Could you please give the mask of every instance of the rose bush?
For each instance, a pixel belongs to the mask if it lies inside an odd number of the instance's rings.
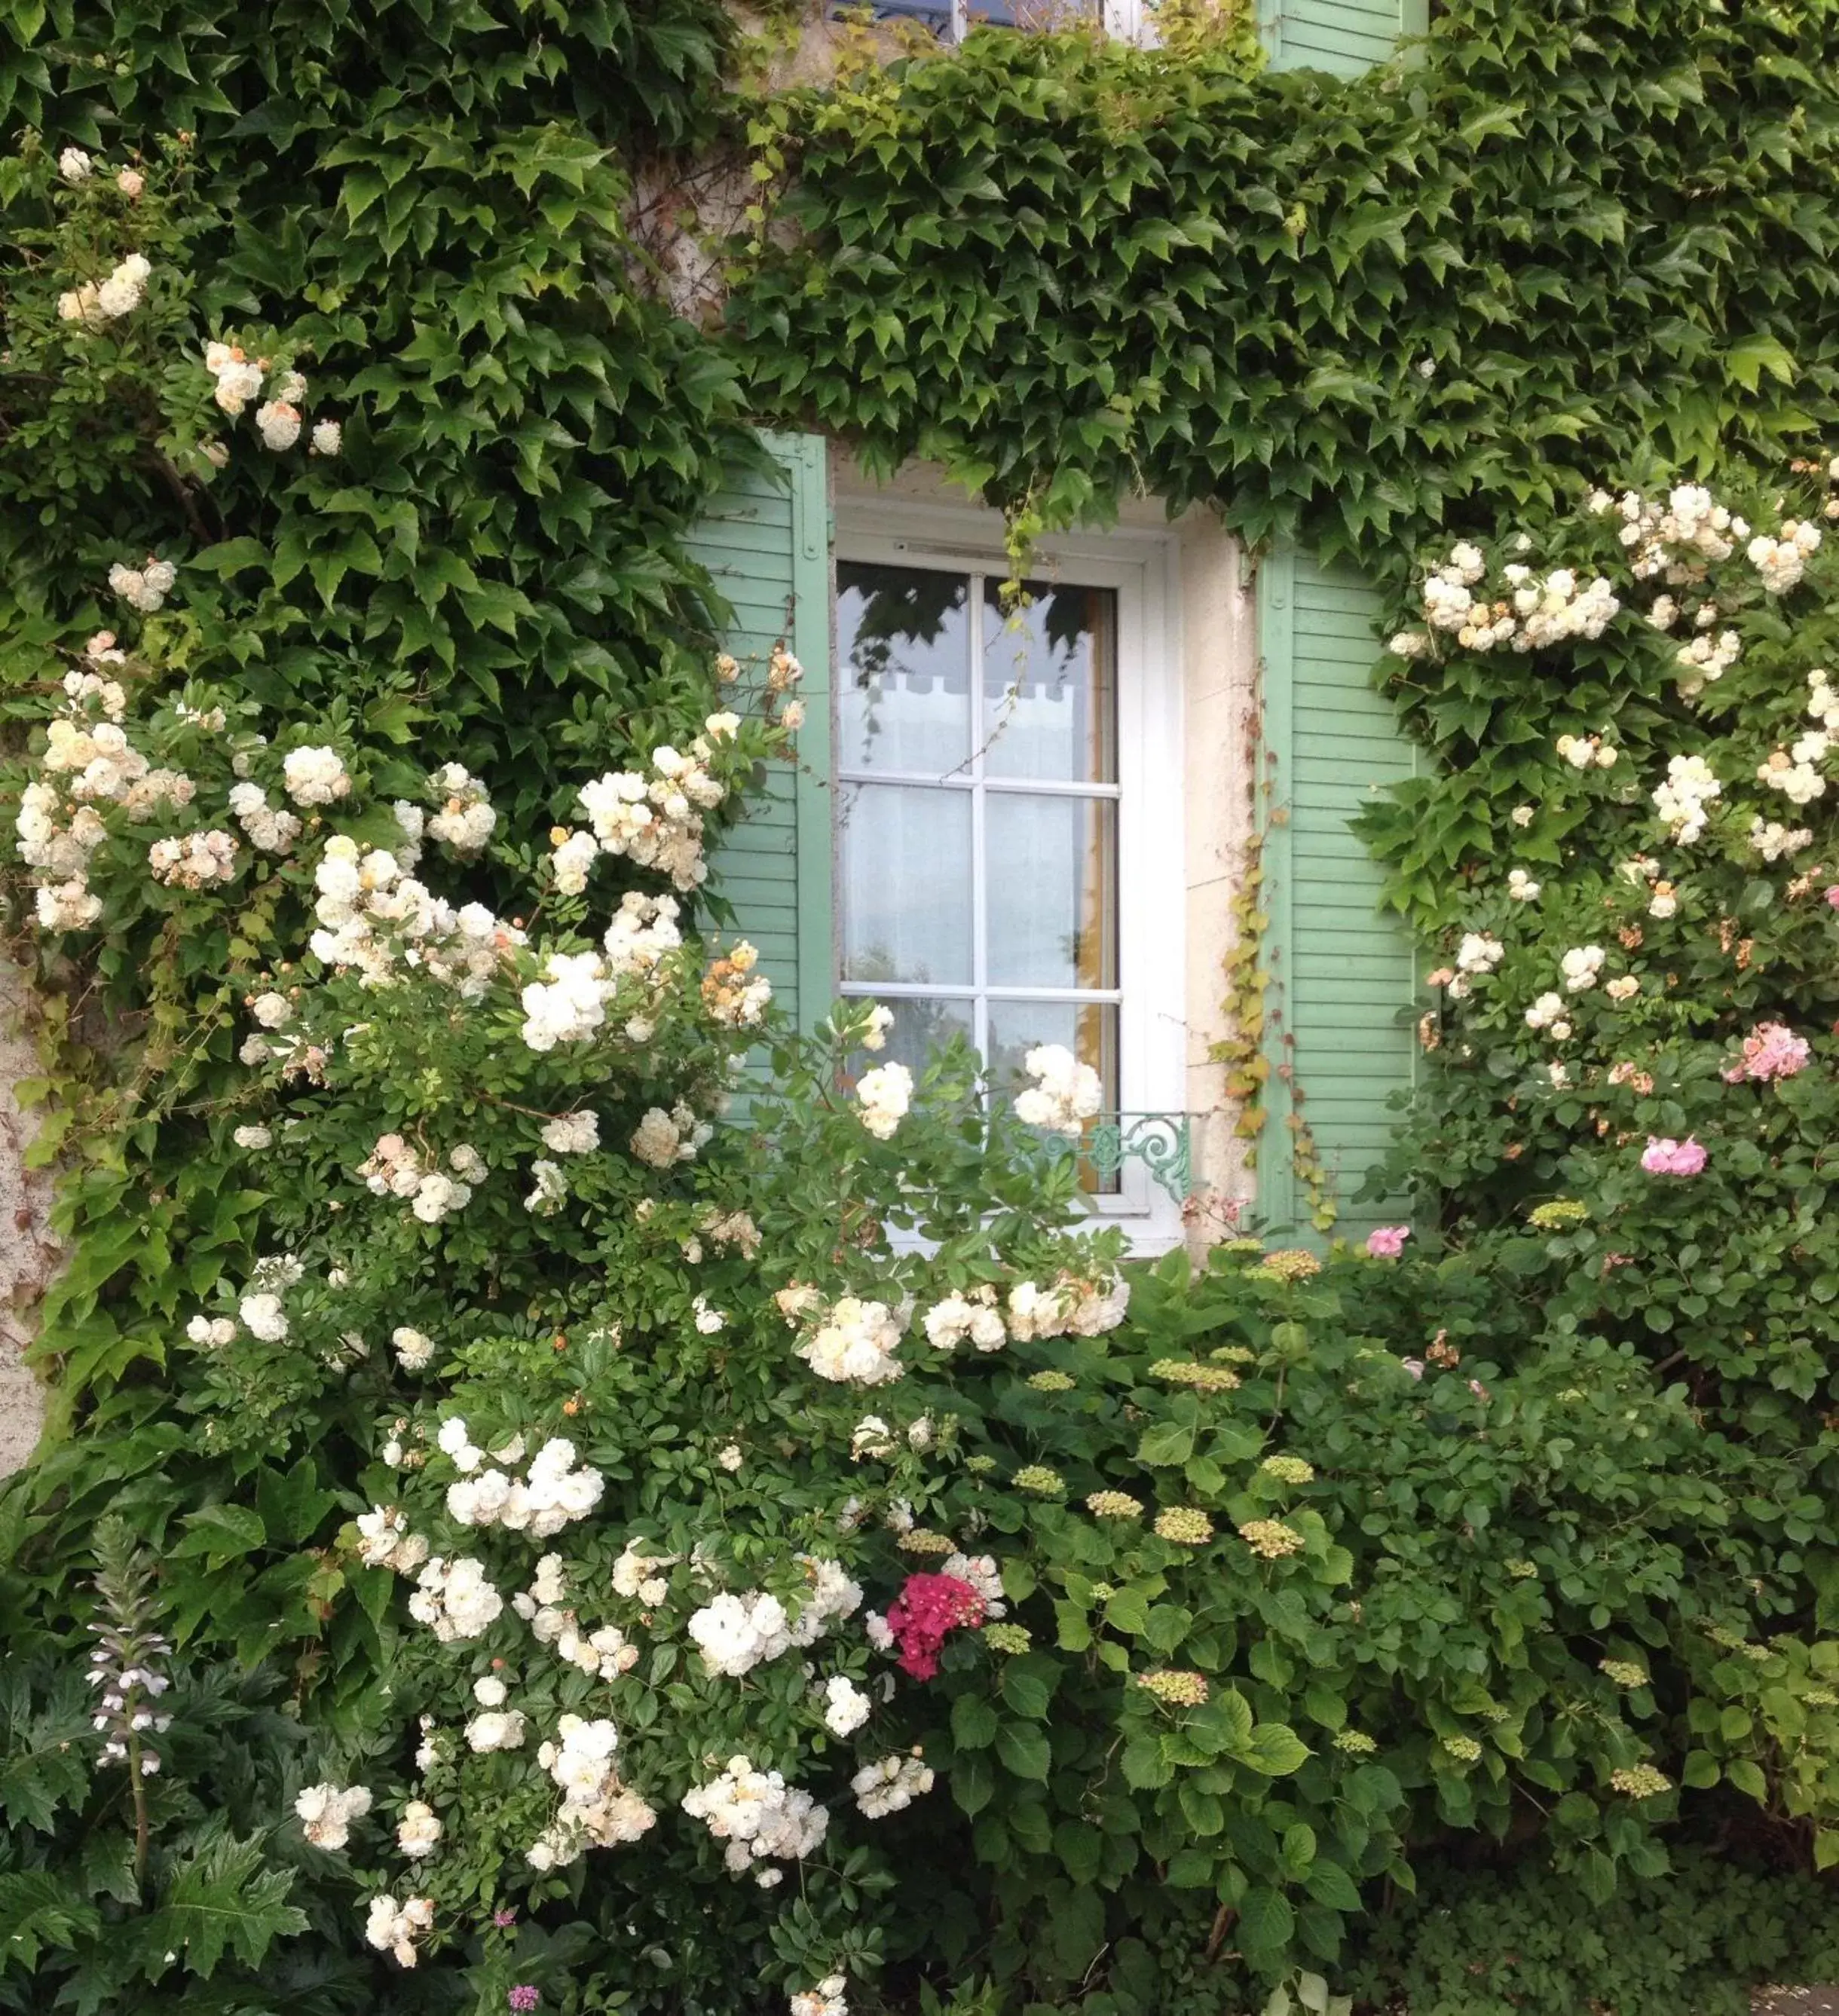
[[[1802,461],[1765,488],[1596,491],[1547,530],[1462,545],[1431,562],[1394,650],[1392,685],[1440,761],[1367,822],[1393,873],[1395,895],[1453,956],[1429,974],[1441,1000],[1420,1031],[1431,1054],[1390,1165],[1380,1178],[1416,1194],[1420,1237],[1445,1262],[1497,1284],[1463,1332],[1527,1363],[1575,1340],[1600,1340],[1682,1398],[1726,1474],[1757,1480],[1733,1496],[1710,1596],[1749,1613],[1747,1643],[1690,1636],[1678,1647],[1669,1769],[1689,1787],[1727,1784],[1803,1837],[1823,1867],[1839,1853],[1827,1777],[1833,1746],[1833,1386],[1839,1254],[1828,1228],[1834,1094],[1835,839],[1830,773],[1838,717],[1829,667],[1839,639],[1839,571],[1826,528],[1839,514],[1839,461]]]

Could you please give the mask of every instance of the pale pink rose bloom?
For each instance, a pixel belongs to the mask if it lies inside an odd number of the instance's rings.
[[[1743,1040],[1743,1056],[1740,1063],[1721,1074],[1729,1082],[1746,1078],[1762,1081],[1794,1075],[1807,1065],[1811,1054],[1809,1043],[1779,1022],[1762,1023]]]
[[[1682,1142],[1668,1137],[1650,1137],[1641,1158],[1641,1167],[1649,1173],[1693,1176],[1704,1171],[1708,1158],[1704,1147],[1691,1137]]]

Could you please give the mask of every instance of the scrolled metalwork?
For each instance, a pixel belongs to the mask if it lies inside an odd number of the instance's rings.
[[[1127,1163],[1140,1163],[1153,1182],[1179,1204],[1186,1201],[1193,1187],[1192,1116],[1186,1113],[1118,1111],[1094,1115],[1078,1138],[1055,1137],[1053,1144],[1059,1152],[1076,1154],[1103,1185],[1118,1182]]]

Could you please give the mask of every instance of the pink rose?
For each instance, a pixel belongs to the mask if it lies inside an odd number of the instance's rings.
[[[1762,1023],[1743,1040],[1741,1062],[1720,1073],[1728,1083],[1745,1078],[1762,1081],[1795,1075],[1807,1065],[1811,1054],[1809,1043],[1779,1022]]]
[[[1830,886],[1825,891],[1825,898],[1829,905],[1839,909],[1839,884]]]
[[[1366,1239],[1365,1250],[1370,1257],[1394,1260],[1401,1256],[1406,1240],[1411,1236],[1409,1228],[1405,1226],[1381,1226],[1373,1230]]]
[[[1650,1174],[1693,1176],[1702,1172],[1708,1159],[1704,1147],[1690,1136],[1682,1142],[1668,1137],[1650,1137],[1641,1158],[1641,1167]]]

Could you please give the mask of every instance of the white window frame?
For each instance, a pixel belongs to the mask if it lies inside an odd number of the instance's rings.
[[[1186,873],[1178,545],[1174,535],[1119,530],[1043,539],[1027,566],[1029,578],[1109,589],[1117,596],[1117,706],[1118,1107],[1124,1113],[1183,1114],[1186,1105]],[[838,496],[833,559],[1006,576],[1009,571],[1000,515],[975,508],[857,499]],[[1089,1199],[1097,1218],[1124,1225],[1136,1252],[1163,1252],[1182,1240],[1180,1208],[1138,1160],[1125,1161],[1119,1193]],[[934,984],[854,989],[898,1005],[900,994],[937,995]],[[1071,990],[1000,987],[985,989],[1005,998],[1063,995]],[[834,825],[836,915],[841,913],[840,834]],[[981,903],[981,840],[973,848],[973,901]],[[1073,795],[1109,796],[1105,789],[1068,785]],[[839,707],[844,669],[839,663],[832,707]],[[899,782],[907,773],[876,772],[875,782]],[[840,729],[833,722],[833,748],[841,749]]]
[[[1159,38],[1151,10],[1143,0],[1101,0],[1103,21],[1106,34],[1110,38],[1146,48],[1157,47]]]

